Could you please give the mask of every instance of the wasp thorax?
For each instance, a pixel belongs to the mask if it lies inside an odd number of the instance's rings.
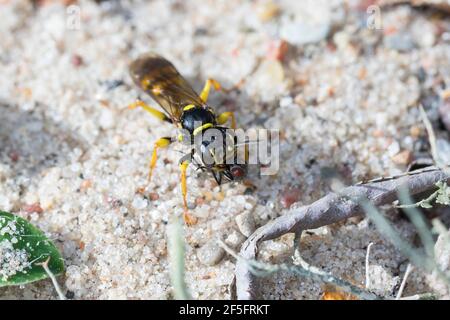
[[[182,127],[187,130],[192,134],[194,130],[204,125],[209,123],[215,125],[216,122],[214,114],[211,110],[207,108],[199,107],[194,106],[194,107],[184,111],[180,119]]]

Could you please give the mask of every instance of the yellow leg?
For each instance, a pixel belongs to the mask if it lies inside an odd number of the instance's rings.
[[[166,114],[146,104],[143,101],[139,100],[138,100],[133,103],[132,103],[127,107],[130,109],[136,109],[134,108],[140,107],[142,108],[151,114],[155,117],[163,121],[172,122],[167,116]]]
[[[235,117],[233,112],[224,112],[217,117],[217,123],[221,125],[226,123],[229,120],[227,119],[231,119],[231,125],[232,129],[236,129],[236,122]]]
[[[158,148],[164,148],[170,145],[172,141],[170,137],[164,137],[159,139],[155,142],[153,151],[149,166],[148,182],[149,181],[150,182],[152,175],[153,170],[156,164],[157,158],[157,152]]]
[[[189,214],[188,212],[187,203],[187,192],[186,175],[186,171],[189,165],[189,161],[185,160],[180,164],[181,176],[181,188],[182,192],[184,209],[183,218],[184,220],[187,225],[194,225],[197,221],[197,219]]]
[[[221,90],[221,86],[216,80],[212,79],[208,79],[205,83],[204,87],[201,93],[200,92],[200,97],[202,100],[202,101],[206,103],[207,102],[211,86],[212,85],[214,86],[215,90]]]

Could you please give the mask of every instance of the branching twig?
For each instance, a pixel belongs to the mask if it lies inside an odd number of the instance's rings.
[[[410,221],[413,223],[417,230],[422,243],[428,256],[434,259],[434,241],[433,236],[431,231],[428,227],[426,220],[422,212],[415,207],[405,207],[404,210]],[[412,199],[408,193],[408,191],[403,188],[399,188],[399,196],[400,202],[407,205],[413,203]]]
[[[431,261],[427,259],[423,259],[423,256],[419,250],[414,247],[407,241],[402,238],[395,229],[381,213],[377,209],[374,205],[366,200],[366,201],[361,200],[364,210],[367,215],[377,228],[390,242],[395,244],[396,248],[404,255],[414,264],[424,269],[430,269],[433,267],[430,265]]]
[[[247,264],[250,270],[254,275],[261,276],[266,276],[270,274],[282,271],[304,277],[306,277],[325,283],[331,284],[340,288],[344,291],[350,294],[355,295],[363,299],[370,300],[378,300],[383,298],[371,292],[354,285],[347,281],[341,279],[319,269],[309,264],[298,255],[295,257],[296,261],[294,265],[282,264],[274,264],[264,263],[257,261],[244,259],[238,255],[224,243],[221,240],[219,243],[226,252],[237,259],[238,262]]]
[[[430,208],[431,205],[430,204],[432,201],[436,199],[440,192],[440,190],[436,190],[438,191],[433,192],[430,196],[415,203],[409,204],[396,205],[393,207],[401,209],[410,208],[415,208],[419,207],[426,208]]]
[[[416,228],[421,239],[422,244],[425,249],[424,253],[419,249],[414,247],[400,236],[386,218],[377,209],[374,205],[365,199],[359,199],[360,202],[364,208],[365,212],[378,229],[380,233],[384,234],[389,241],[407,258],[416,266],[424,270],[429,273],[435,272],[438,277],[447,285],[450,287],[450,275],[447,275],[438,265],[435,259],[434,252],[434,243],[432,234],[430,230],[427,226],[424,218],[421,212],[414,208],[407,209],[406,213]],[[402,192],[403,187],[401,185],[399,192],[399,197],[403,198]],[[416,210],[416,212],[410,212],[407,210]]]
[[[307,206],[292,209],[283,215],[255,231],[242,246],[239,256],[244,259],[238,259],[235,270],[237,299],[254,299],[258,297],[258,281],[256,277],[250,270],[245,260],[255,260],[257,256],[258,246],[261,242],[277,238],[285,234],[300,232],[304,230],[317,228],[347,219],[351,217],[363,214],[364,210],[358,202],[349,199],[367,199],[375,206],[390,204],[399,198],[397,194],[402,185],[412,196],[422,192],[432,190],[437,182],[441,181],[450,182],[450,175],[435,166],[434,170],[428,170],[424,172],[416,173],[396,179],[352,186],[345,188],[341,194],[332,193]]]

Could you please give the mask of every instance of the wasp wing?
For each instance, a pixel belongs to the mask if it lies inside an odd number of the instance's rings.
[[[130,66],[130,73],[131,77],[136,84],[153,98],[165,111],[174,122],[178,122],[185,106],[192,104],[198,106],[204,105],[204,103],[198,95],[170,62],[164,58],[154,53],[151,53],[138,57]]]

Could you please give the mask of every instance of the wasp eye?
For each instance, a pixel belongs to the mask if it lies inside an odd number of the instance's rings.
[[[235,166],[230,169],[230,171],[231,173],[234,178],[240,178],[244,177],[246,173],[244,169],[240,166]]]

